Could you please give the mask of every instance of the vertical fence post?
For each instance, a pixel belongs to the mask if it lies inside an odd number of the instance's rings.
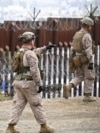
[[[58,84],[59,74],[59,48],[57,46],[56,53],[56,60],[55,58],[56,62],[55,60],[56,65],[55,63],[56,69],[56,78],[55,76],[56,80],[56,84]]]
[[[70,80],[74,77],[74,74],[70,74],[69,71],[69,57],[70,49],[68,46],[67,48],[61,47],[56,47],[58,48],[53,48],[45,53],[42,57],[41,62],[41,69],[44,69],[45,73],[44,80],[43,78],[45,88],[43,93],[43,97],[46,98],[55,98],[57,96],[62,97],[63,93],[63,89],[62,88],[63,84],[68,84]],[[96,66],[96,76],[94,84],[94,88],[92,94],[93,96],[100,97],[100,58],[100,47],[98,44],[96,53],[94,57],[94,58]],[[80,96],[84,96],[84,82],[83,82],[75,88],[72,88],[71,91],[71,97]],[[55,87],[57,85],[61,85],[61,89],[59,89],[59,86]]]
[[[98,49],[99,53],[98,51],[99,54],[98,55],[98,79],[99,77],[98,82],[99,94],[98,96],[100,97],[100,43],[98,47],[99,51]]]
[[[97,86],[96,91],[97,89],[96,94],[96,96],[99,97],[100,95],[100,45],[97,45],[97,52],[96,50],[97,55],[97,59],[96,64],[97,62],[96,67],[96,73],[97,81],[96,82]]]

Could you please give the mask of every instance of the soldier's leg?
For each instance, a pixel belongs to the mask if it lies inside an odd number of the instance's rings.
[[[94,85],[94,82],[90,80],[85,80],[84,87],[84,96],[83,101],[86,102],[93,102],[97,100],[91,96],[91,92]]]
[[[21,89],[17,88],[16,91],[13,102],[13,105],[11,114],[8,125],[6,132],[7,133],[20,133],[14,129],[14,126],[18,123],[20,115],[22,114],[23,109],[24,109],[27,102],[24,96],[20,90]]]
[[[92,90],[94,86],[95,73],[94,70],[88,70],[86,66],[85,71],[84,84],[84,97],[83,101],[86,102],[92,102],[97,100],[92,97],[91,96]]]
[[[40,94],[41,93],[38,93],[34,95],[33,92],[30,92],[30,89],[27,89],[27,93],[25,94],[29,103],[31,108],[36,120],[40,125],[41,126],[40,131],[40,133],[53,133],[54,131],[54,129],[48,126],[47,123],[46,114],[44,109],[42,105],[42,98]]]
[[[53,133],[54,131],[55,130],[47,125],[46,114],[44,109],[41,103],[42,102],[42,98],[41,98],[40,94],[38,94],[35,96],[34,96],[33,100],[34,99],[33,103],[34,104],[30,103],[30,106],[37,121],[41,126],[40,131],[40,133]]]
[[[68,85],[64,85],[63,88],[63,97],[67,99],[68,99],[68,98],[70,95],[71,88],[74,88],[75,87],[73,83],[69,83]]]
[[[40,133],[53,133],[54,132],[53,128],[52,128],[48,126],[47,125],[46,114],[44,109],[42,105],[42,98],[40,93],[37,93],[39,88],[37,88],[39,87],[35,85],[33,81],[29,81],[29,83],[27,80],[27,84],[28,88],[24,89],[21,90],[25,96],[27,100],[30,105],[31,108],[36,120],[40,125],[41,126],[40,131]]]
[[[75,78],[71,80],[69,84],[68,85],[64,85],[63,88],[63,97],[67,99],[70,95],[71,88],[73,88],[80,84],[83,80],[83,69],[77,69],[75,74]]]
[[[14,124],[9,124],[6,130],[6,133],[20,133],[20,132],[15,130],[14,126],[16,125]]]

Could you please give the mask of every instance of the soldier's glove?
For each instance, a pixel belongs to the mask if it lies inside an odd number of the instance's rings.
[[[38,93],[39,93],[43,90],[43,86],[39,86],[39,88]]]
[[[89,63],[88,68],[89,70],[93,70],[93,63]]]
[[[54,47],[56,47],[56,45],[52,44],[50,44],[46,46],[46,50],[48,50]]]

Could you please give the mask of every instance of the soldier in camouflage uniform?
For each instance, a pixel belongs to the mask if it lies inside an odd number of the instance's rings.
[[[89,32],[91,28],[91,27],[94,23],[92,19],[88,17],[86,17],[81,20],[82,25],[82,29],[81,27],[80,31],[76,32],[75,36],[72,38],[74,38],[72,44],[72,50],[75,52],[71,52],[75,54],[75,58],[73,58],[74,64],[76,64],[75,77],[76,78],[72,79],[68,85],[64,85],[63,90],[63,94],[64,98],[68,98],[69,97],[71,88],[73,88],[80,84],[83,80],[84,82],[84,96],[83,101],[86,102],[92,102],[96,100],[92,97],[91,96],[91,92],[94,85],[95,74],[94,65],[93,55],[92,42],[91,36]],[[80,40],[81,44],[80,42],[81,45],[78,45],[79,38],[76,37],[80,35],[82,35],[81,37],[81,42]],[[82,63],[81,65],[82,61],[83,59],[83,65]],[[76,41],[76,44],[73,43]],[[80,61],[81,63],[79,63]],[[74,60],[75,59],[77,60]],[[81,60],[78,60],[79,59]]]
[[[41,88],[42,90],[42,85],[40,73],[38,66],[38,59],[36,55],[36,54],[33,49],[34,47],[35,36],[34,33],[30,32],[26,32],[19,36],[19,40],[23,42],[23,45],[21,49],[19,50],[25,50],[25,52],[23,56],[23,70],[25,66],[26,68],[27,66],[27,71],[25,72],[21,72],[16,75],[13,84],[16,93],[15,93],[13,105],[12,111],[8,125],[6,132],[7,133],[19,133],[19,132],[15,130],[14,126],[18,123],[20,117],[28,101],[28,103],[29,103],[35,117],[35,118],[40,125],[41,126],[40,131],[39,133],[53,133],[54,131],[55,130],[47,125],[46,115],[45,117],[45,112],[42,106],[42,99],[40,94]],[[42,53],[47,50],[53,47],[53,45],[47,45],[49,46],[45,46],[39,49],[39,48],[37,49],[38,53]],[[36,49],[35,50],[36,52]]]

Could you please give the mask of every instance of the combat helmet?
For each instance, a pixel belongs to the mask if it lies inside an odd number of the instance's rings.
[[[94,21],[89,17],[84,17],[84,18],[80,20],[82,24],[86,24],[86,25],[90,26],[94,25]]]
[[[28,41],[32,41],[31,40],[36,38],[35,34],[33,32],[27,31],[29,32],[24,32],[23,34],[18,36],[18,41],[25,43],[30,42]]]

